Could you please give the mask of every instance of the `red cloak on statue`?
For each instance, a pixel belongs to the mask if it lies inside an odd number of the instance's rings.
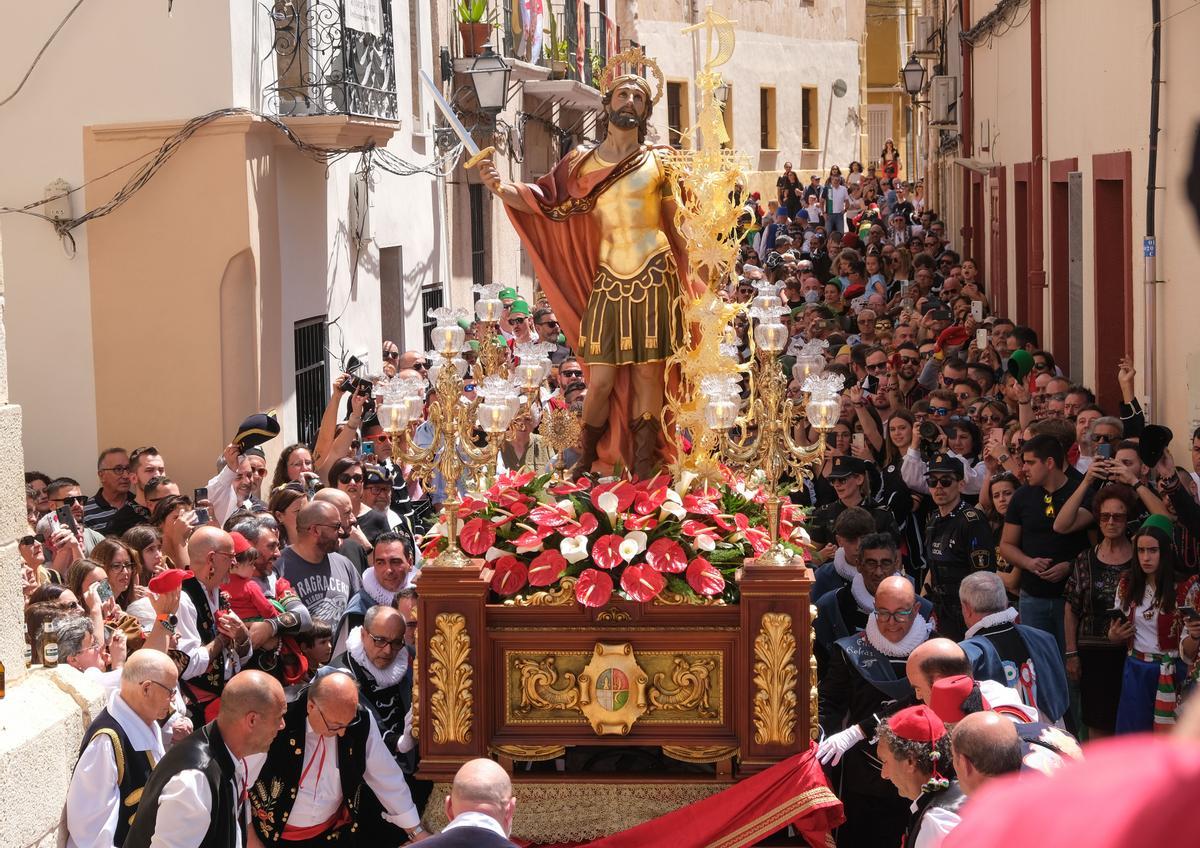
[[[505,207],[533,263],[539,281],[572,349],[578,351],[579,331],[598,264],[600,236],[591,213],[597,197],[612,184],[641,165],[656,147],[645,145],[618,164],[581,175],[578,170],[594,148],[580,146],[563,158],[552,171],[533,184],[516,184],[519,193],[534,215]],[[610,401],[609,427],[599,446],[600,462],[610,466],[619,460],[628,469],[631,465],[632,380],[628,368],[620,366]],[[686,243],[675,227],[673,216],[664,211],[674,205],[665,203],[662,225],[679,270],[681,286],[687,285],[695,296],[703,289],[690,279]]]

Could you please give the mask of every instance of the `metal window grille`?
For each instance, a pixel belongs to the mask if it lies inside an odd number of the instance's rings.
[[[682,84],[677,82],[667,82],[667,105],[668,143],[677,149],[682,148]]]
[[[486,227],[485,206],[487,202],[482,184],[471,184],[469,188],[471,249],[472,263],[472,280],[474,285],[481,286],[486,284]]]
[[[566,0],[563,8],[562,33],[565,37],[567,45],[568,61],[568,76],[573,79],[578,79],[577,58],[580,54],[581,47],[578,42],[578,12],[576,0]]]
[[[312,446],[314,444],[328,397],[327,348],[328,329],[325,316],[320,316],[295,323],[294,328],[295,390],[298,442]]]
[[[431,316],[432,311],[444,305],[444,290],[441,284],[422,288],[422,303],[424,350],[433,350],[433,344],[431,334],[432,329],[436,326],[436,322]]]
[[[811,88],[804,88],[802,94],[802,148],[807,149],[815,149],[813,130],[813,121],[815,109],[815,90]]]
[[[512,0],[503,0],[500,4],[503,23],[502,50],[502,55],[509,57],[514,57],[513,9]],[[530,60],[536,63],[538,57],[534,57]],[[415,0],[411,0],[415,6]]]

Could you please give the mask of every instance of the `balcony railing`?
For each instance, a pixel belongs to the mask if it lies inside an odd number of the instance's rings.
[[[265,109],[281,116],[348,115],[394,120],[399,116],[390,0],[276,0],[268,7],[274,30],[270,59],[274,59],[275,81],[264,89]]]

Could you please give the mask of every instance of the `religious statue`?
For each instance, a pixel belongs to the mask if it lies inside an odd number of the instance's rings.
[[[503,201],[570,344],[588,367],[588,392],[584,403],[580,458],[575,473],[589,472],[598,460],[608,465],[619,459],[640,479],[652,476],[659,464],[667,359],[684,340],[682,281],[690,285],[685,241],[675,228],[676,206],[665,161],[670,149],[646,144],[647,122],[663,91],[663,74],[637,47],[613,57],[601,78],[603,114],[600,144],[579,146],[562,159],[550,173],[531,185],[502,180],[490,159],[480,163],[480,178]],[[642,75],[620,72],[626,66],[652,69],[657,79],[657,93]]]

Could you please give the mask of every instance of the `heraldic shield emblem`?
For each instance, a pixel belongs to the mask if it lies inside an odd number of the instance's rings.
[[[578,679],[581,696],[579,707],[598,735],[626,735],[647,709],[647,690],[648,676],[638,664],[631,643],[614,644],[596,643],[591,661],[580,674]]]

